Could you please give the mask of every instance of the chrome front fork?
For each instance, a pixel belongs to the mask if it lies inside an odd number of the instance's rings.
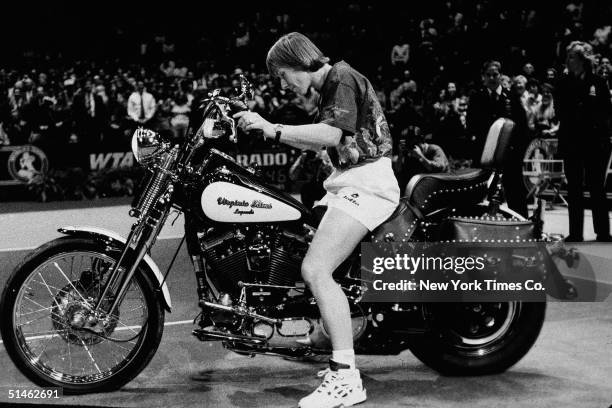
[[[170,187],[151,212],[154,213],[134,224],[134,225],[128,237],[126,245],[118,261],[112,268],[109,273],[109,277],[93,310],[96,313],[102,312],[103,315],[111,316],[120,304],[140,263],[153,245],[158,235],[161,230],[170,211],[169,198],[171,195],[171,189]],[[112,294],[109,310],[102,310],[103,300]]]
[[[177,157],[178,152],[175,148],[168,156],[156,171],[154,178],[147,188],[146,197],[142,200],[145,204],[130,213],[139,215],[138,220],[133,226],[119,260],[112,268],[100,296],[93,309],[93,314],[111,316],[122,301],[124,296],[138,266],[153,245],[158,235],[161,230],[170,211],[173,188],[171,183],[172,179],[169,171]],[[103,300],[113,293],[111,305],[107,310],[102,310]]]

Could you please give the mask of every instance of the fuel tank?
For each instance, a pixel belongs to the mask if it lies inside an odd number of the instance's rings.
[[[224,156],[225,163],[221,163],[204,177],[200,198],[200,206],[205,217],[215,222],[234,223],[260,223],[289,222],[309,219],[311,215],[310,211],[298,201],[289,195],[266,184],[262,179],[238,164],[230,156]]]

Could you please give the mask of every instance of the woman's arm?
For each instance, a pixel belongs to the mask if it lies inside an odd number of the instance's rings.
[[[281,133],[280,142],[299,148],[317,151],[322,147],[335,146],[339,144],[343,132],[338,128],[322,123],[311,124],[295,126],[283,125],[281,129]],[[275,138],[274,124],[269,137]]]
[[[334,146],[339,145],[343,130],[323,123],[316,124],[298,125],[296,126],[284,125],[280,128],[281,132],[280,142],[287,144],[300,149],[308,149],[318,151],[321,147]],[[236,114],[232,117],[238,120],[238,125],[245,131],[247,131],[259,129],[263,131],[265,137],[273,139],[276,137],[276,125],[269,122],[255,112],[243,111]]]

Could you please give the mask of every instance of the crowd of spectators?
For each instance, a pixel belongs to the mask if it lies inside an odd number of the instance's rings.
[[[38,144],[56,149],[71,143],[91,149],[126,146],[133,127],[140,124],[180,137],[185,131],[190,113],[210,90],[218,87],[229,93],[238,85],[238,75],[245,74],[257,89],[252,108],[274,122],[306,123],[316,111],[316,97],[300,97],[281,89],[279,82],[269,77],[264,64],[266,50],[282,33],[299,30],[314,40],[335,61],[344,59],[371,79],[387,115],[396,142],[423,134],[443,148],[451,158],[469,158],[471,133],[466,118],[471,93],[481,87],[480,68],[484,60],[493,58],[502,61],[503,86],[520,96],[532,137],[554,136],[557,124],[554,111],[554,85],[563,72],[564,48],[572,40],[590,41],[597,54],[597,73],[612,82],[611,38],[612,5],[605,3],[569,2],[532,6],[529,2],[475,1],[432,1],[430,6],[419,10],[396,10],[393,4],[340,2],[323,13],[304,7],[297,10],[256,11],[248,18],[237,17],[221,31],[190,38],[188,47],[168,34],[156,34],[138,40],[128,56],[124,50],[120,58],[78,58],[58,54],[56,58],[40,52],[29,53],[24,63],[0,66],[0,144]]]

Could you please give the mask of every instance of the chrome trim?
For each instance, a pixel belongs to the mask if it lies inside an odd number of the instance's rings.
[[[481,346],[486,345],[491,342],[499,339],[505,335],[509,329],[511,324],[513,321],[517,312],[517,302],[509,302],[509,309],[504,321],[500,327],[493,333],[486,337],[482,338],[469,338],[464,336],[458,335],[463,343],[469,346]]]
[[[132,349],[120,348],[128,351],[127,356],[122,356],[122,361],[116,361],[116,354],[110,351],[116,364],[105,370],[98,352],[95,356],[90,352],[99,343],[79,334],[79,329],[69,325],[69,321],[64,319],[67,311],[62,309],[65,305],[61,296],[71,297],[64,288],[74,288],[74,284],[62,271],[62,276],[68,281],[68,285],[61,289],[47,284],[42,273],[47,265],[52,264],[57,265],[57,261],[68,255],[82,254],[93,256],[98,256],[103,260],[111,263],[116,261],[107,255],[97,252],[83,252],[62,252],[48,259],[40,265],[27,277],[19,291],[14,304],[11,318],[16,342],[23,356],[32,369],[54,380],[67,384],[92,384],[116,375],[126,367],[140,351],[143,345],[142,339],[146,334],[148,329],[146,323],[149,313],[144,296],[143,288],[138,284],[134,285],[142,295],[143,309],[146,313],[146,317],[135,326],[125,324],[118,320],[121,327],[113,327],[112,331],[123,331],[128,330],[137,334],[139,338]],[[39,317],[22,323],[20,319],[26,314],[18,314],[18,310],[22,310],[22,301],[29,297],[27,290],[37,274],[52,299],[49,317],[56,320],[57,324],[63,324],[64,329],[56,327],[42,334],[26,336],[22,328],[42,319]],[[88,355],[91,362],[90,373],[86,374],[82,365],[83,375],[76,374],[78,370],[77,366],[73,368],[72,359],[73,354],[80,354],[86,361]],[[59,354],[57,350],[52,348],[53,352],[53,358],[45,359],[47,348],[54,339],[63,340],[67,348],[67,353]],[[59,357],[63,363],[67,357],[69,368],[59,371],[56,365],[50,363]],[[86,300],[82,296],[78,301],[85,309],[89,307]],[[44,343],[38,346],[43,349],[41,353],[33,347],[38,340]],[[40,307],[47,304],[38,302]],[[134,332],[136,328],[140,328],[140,332]],[[30,303],[38,303],[30,299]],[[37,311],[42,313],[45,308]],[[55,294],[52,292],[60,289]]]
[[[287,289],[301,289],[301,288],[294,286],[271,285],[269,284],[259,284],[247,283],[240,281],[237,285],[242,288],[243,287],[253,287],[266,288]]]
[[[267,345],[267,340],[253,337],[236,335],[228,333],[213,331],[202,329],[196,329],[191,333],[202,341],[211,340],[236,341],[236,342],[247,343],[255,345]]]
[[[200,301],[200,307],[208,307],[229,312],[239,315],[253,318],[261,320],[273,324],[277,324],[281,321],[278,319],[270,318],[250,311],[240,307],[225,306],[219,304],[206,301]]]
[[[276,328],[276,332],[282,337],[305,337],[303,336],[309,337],[313,333],[315,329],[315,325],[313,323],[310,318],[304,317],[292,317],[286,318],[281,319],[280,325]],[[304,321],[308,323],[309,327],[307,333],[295,334],[296,335],[288,334],[283,334],[281,331],[284,323],[289,321]]]

